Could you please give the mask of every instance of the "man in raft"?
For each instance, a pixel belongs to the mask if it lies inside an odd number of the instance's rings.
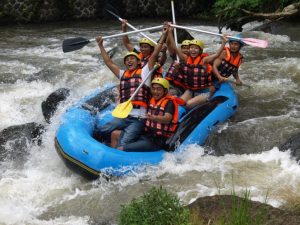
[[[229,39],[229,48],[225,46],[224,50],[218,58],[214,61],[213,66],[213,72],[215,77],[219,82],[223,82],[227,80],[227,78],[231,76],[232,74],[235,79],[237,85],[242,85],[242,81],[240,79],[238,72],[238,70],[243,61],[243,57],[241,53],[240,52],[241,48],[246,44],[244,42],[240,40],[241,36],[238,34]],[[238,39],[233,38],[237,37]]]
[[[167,139],[169,138],[176,132],[178,124],[178,106],[184,104],[183,100],[174,96],[169,95],[169,88],[170,86],[168,80],[161,78],[153,78],[151,86],[151,91],[152,97],[148,105],[147,118],[145,124],[145,133],[136,141],[117,148],[129,152],[144,152],[161,150],[162,149],[169,150],[169,147],[166,143]],[[117,140],[121,132],[116,130],[112,134],[112,139]]]
[[[124,35],[122,39],[124,45],[128,51],[132,51],[137,53],[139,56],[141,60],[141,67],[145,66],[153,52],[155,47],[155,43],[154,43],[150,40],[146,38],[142,38],[139,40],[139,44],[140,50],[137,50],[130,41],[127,35]],[[161,54],[159,61],[157,56],[157,61],[161,66],[154,73],[152,77],[162,77],[162,67],[165,62],[167,57],[166,55],[166,51],[162,49]],[[122,30],[123,32],[127,32],[127,20],[123,20],[122,23]]]
[[[117,64],[113,62],[107,53],[103,45],[103,41],[102,37],[97,37],[96,40],[100,50],[101,55],[106,65],[120,81],[120,103],[126,102],[132,95],[143,80],[147,80],[143,86],[138,92],[132,100],[133,108],[128,117],[123,119],[115,118],[103,126],[99,127],[98,129],[100,136],[109,141],[111,132],[115,130],[122,130],[122,134],[118,144],[122,146],[133,141],[138,138],[141,132],[144,128],[144,124],[145,122],[147,105],[150,97],[150,88],[151,80],[147,78],[150,71],[154,66],[158,55],[162,47],[163,42],[166,38],[168,28],[166,24],[161,37],[161,41],[157,44],[148,60],[148,62],[142,69],[141,64],[141,60],[138,54],[134,52],[129,52],[125,55],[124,60],[125,70],[121,70]]]

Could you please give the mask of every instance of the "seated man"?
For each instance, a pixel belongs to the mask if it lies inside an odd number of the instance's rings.
[[[178,106],[184,104],[182,99],[172,96],[168,95],[169,89],[169,83],[166,79],[162,78],[156,78],[152,80],[151,88],[152,98],[151,98],[148,106],[146,123],[145,124],[145,132],[137,141],[130,143],[118,148],[118,149],[130,152],[134,152],[138,151],[140,152],[155,151],[163,149],[168,149],[168,146],[166,144],[167,139],[173,135],[176,131],[178,124]],[[116,143],[119,136],[121,132],[119,131],[114,131],[112,134],[112,142]]]

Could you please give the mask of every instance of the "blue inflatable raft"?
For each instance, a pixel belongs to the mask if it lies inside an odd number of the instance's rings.
[[[111,112],[115,106],[115,91],[117,91],[115,86],[110,86],[101,90],[97,90],[89,96],[83,99],[78,103],[67,110],[62,117],[61,122],[55,137],[55,146],[57,151],[64,161],[67,166],[90,179],[95,179],[102,173],[109,175],[122,175],[126,172],[121,168],[135,168],[141,165],[155,165],[160,163],[164,159],[165,150],[150,152],[125,152],[112,148],[97,140],[94,135],[95,128],[104,124],[112,119]],[[178,130],[168,141],[169,147],[175,151],[184,149],[186,145],[193,144],[203,145],[213,127],[215,127],[218,123],[227,121],[236,111],[238,104],[237,97],[234,90],[230,84],[223,82],[209,101],[194,108],[186,113],[185,108],[180,108],[180,116]]]

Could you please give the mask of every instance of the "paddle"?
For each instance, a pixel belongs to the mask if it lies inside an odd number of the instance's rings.
[[[173,24],[176,24],[175,20],[175,16],[174,3],[175,2],[171,1],[171,5],[172,17]],[[176,48],[178,48],[177,33],[176,28],[174,28],[174,37]],[[179,57],[177,53],[176,56],[177,62],[179,62]]]
[[[244,43],[248,45],[262,48],[266,48],[268,46],[268,42],[265,40],[258,39],[252,38],[239,38],[231,36],[227,36],[230,38],[232,38],[243,41]],[[177,25],[173,24],[171,24],[172,27],[182,29],[191,30],[193,31],[205,33],[218,36],[224,36],[221,34],[215,33],[198,29],[182,26]]]
[[[123,22],[123,19],[111,11],[107,9],[105,10],[115,17],[120,21]],[[157,44],[157,42],[152,39],[148,36],[142,32],[140,32],[140,34],[154,43]],[[131,23],[126,22],[127,26],[128,26],[134,30],[138,30],[137,28],[130,24]]]
[[[89,39],[91,40],[81,37],[76,37],[78,38],[73,38],[67,39],[63,41],[62,48],[64,53],[74,51],[82,48],[89,43],[96,40],[94,39]],[[160,26],[151,27],[138,30],[131,31],[122,33],[114,34],[115,35],[104,36],[103,39],[107,39],[127,35],[138,33],[145,31],[148,31],[158,29],[160,29],[164,26],[162,25],[158,25]]]
[[[117,105],[115,109],[112,112],[112,116],[116,117],[117,118],[124,118],[128,117],[128,116],[131,111],[133,107],[131,100],[133,99],[138,92],[139,90],[144,84],[155,70],[161,66],[158,64],[156,64],[148,74],[146,77],[138,87],[132,95],[127,101]]]

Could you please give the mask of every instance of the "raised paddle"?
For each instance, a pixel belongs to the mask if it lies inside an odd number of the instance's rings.
[[[171,1],[171,6],[172,16],[172,20],[173,24],[176,24],[175,17],[174,3],[175,2]],[[174,37],[176,48],[178,47],[177,34],[176,28],[174,28]],[[179,58],[178,54],[176,54],[176,58],[179,63]]]
[[[112,112],[112,116],[119,118],[127,118],[129,114],[133,108],[132,102],[131,101],[135,96],[138,92],[139,90],[144,84],[155,70],[161,66],[158,64],[156,64],[148,74],[144,80],[142,82],[131,96],[127,101],[117,105],[115,109]]]
[[[120,21],[121,21],[122,23],[123,19],[111,11],[107,9],[105,10],[115,17]],[[140,32],[140,34],[154,43],[157,44],[157,42],[152,39],[148,36],[142,32]],[[127,26],[128,26],[134,30],[138,30],[137,28],[130,24],[131,23],[126,22]]]
[[[96,40],[95,38],[90,40],[82,37],[77,37],[79,38],[73,38],[67,39],[63,41],[62,48],[64,53],[74,51],[82,48],[89,43]],[[162,25],[158,25],[160,26],[151,27],[138,30],[131,31],[122,33],[114,34],[115,35],[104,36],[101,38],[106,39],[128,35],[138,33],[145,31],[148,31],[158,29],[160,29],[164,26]]]
[[[265,40],[258,39],[252,38],[238,38],[233,36],[229,36],[227,37],[232,38],[243,41],[244,43],[248,45],[262,48],[266,48],[268,46],[268,42]],[[219,36],[223,36],[222,34],[216,33],[211,32],[198,29],[182,26],[177,25],[173,24],[172,24],[169,26],[176,28],[190,30],[203,33]]]

